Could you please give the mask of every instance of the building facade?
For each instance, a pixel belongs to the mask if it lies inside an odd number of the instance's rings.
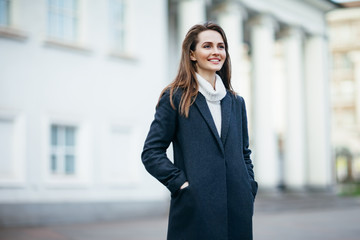
[[[110,0],[106,1],[66,0],[0,0],[0,225],[33,225],[59,221],[84,221],[94,219],[117,219],[151,211],[166,212],[168,195],[165,189],[143,169],[140,159],[141,151],[159,93],[175,76],[179,59],[181,42],[190,25],[210,20],[218,22],[227,32],[233,69],[233,84],[236,91],[245,98],[249,111],[251,145],[256,175],[261,189],[274,191],[281,185],[293,190],[312,188],[328,189],[334,182],[329,134],[330,120],[327,27],[325,13],[337,7],[328,1],[239,0],[235,1],[197,0]]]
[[[331,97],[332,107],[332,142],[335,150],[337,171],[337,179],[339,183],[348,182],[360,182],[360,87],[360,5],[358,2],[358,7],[349,9],[343,9],[334,11],[328,14],[327,18],[329,22],[330,32],[332,59]]]
[[[167,54],[167,3],[161,0],[149,1],[133,0],[129,1],[117,0],[102,1],[68,0],[50,1],[0,0],[0,7],[0,180],[0,225],[33,224],[55,221],[79,220],[90,219],[120,218],[127,209],[120,202],[133,203],[166,200],[166,192],[144,170],[140,158],[142,147],[160,91],[167,84]]]

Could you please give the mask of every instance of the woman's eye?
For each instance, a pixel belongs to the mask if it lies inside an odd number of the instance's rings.
[[[225,46],[222,45],[218,47],[221,49],[225,49]]]

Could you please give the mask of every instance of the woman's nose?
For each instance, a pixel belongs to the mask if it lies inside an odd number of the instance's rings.
[[[215,55],[219,55],[219,50],[216,48],[214,48],[213,53]]]

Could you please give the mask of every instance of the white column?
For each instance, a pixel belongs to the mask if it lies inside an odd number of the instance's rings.
[[[206,21],[206,9],[205,0],[180,0],[178,3],[178,21],[179,37],[181,44],[186,34],[191,27],[196,24],[202,23]]]
[[[313,35],[306,38],[305,49],[305,88],[306,104],[307,126],[307,147],[308,151],[307,160],[308,184],[310,187],[321,188],[326,188],[332,184],[331,173],[332,166],[330,140],[330,107],[328,65],[328,50],[326,40],[324,36],[317,35]]]
[[[225,32],[228,40],[229,48],[229,53],[231,58],[232,72],[232,85],[235,91],[241,95],[247,100],[246,98],[249,98],[250,94],[250,87],[248,82],[246,78],[241,77],[241,67],[243,39],[243,20],[246,16],[246,11],[237,3],[233,1],[229,1],[223,3],[218,6],[216,11],[217,15],[218,22]]]
[[[354,64],[354,84],[355,90],[354,88],[355,103],[356,111],[355,115],[357,128],[360,130],[360,51],[352,51],[354,52],[350,53],[350,57]]]
[[[359,130],[360,128],[360,54],[359,52],[358,60],[355,65],[355,81],[356,81],[355,85],[356,87],[355,91],[356,101],[356,123]]]
[[[250,21],[251,27],[252,75],[252,101],[253,125],[252,134],[253,146],[253,157],[255,165],[256,176],[259,183],[263,188],[275,188],[279,183],[279,164],[277,143],[275,130],[273,120],[272,90],[273,58],[275,27],[275,23],[274,19],[266,15],[260,15]]]
[[[306,129],[305,128],[305,118],[304,103],[305,105],[304,91],[303,56],[303,33],[300,28],[290,27],[282,32],[284,46],[284,50],[286,73],[286,122],[285,145],[284,176],[285,186],[286,186],[292,189],[300,189],[304,187],[306,183],[306,159],[305,136]]]

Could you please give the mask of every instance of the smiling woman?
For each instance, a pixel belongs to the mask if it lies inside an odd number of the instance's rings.
[[[168,240],[197,240],[201,239],[212,240],[226,240],[233,239],[252,240],[252,225],[253,205],[257,189],[257,184],[254,179],[253,167],[250,155],[246,110],[243,98],[235,94],[231,86],[231,75],[230,60],[226,36],[222,28],[216,24],[207,23],[203,25],[195,25],[188,32],[183,42],[181,59],[178,74],[175,79],[161,94],[156,110],[155,118],[151,125],[142,154],[142,160],[148,172],[168,188],[171,194],[171,198],[168,227]],[[174,161],[172,164],[165,152],[172,142],[174,151]]]

